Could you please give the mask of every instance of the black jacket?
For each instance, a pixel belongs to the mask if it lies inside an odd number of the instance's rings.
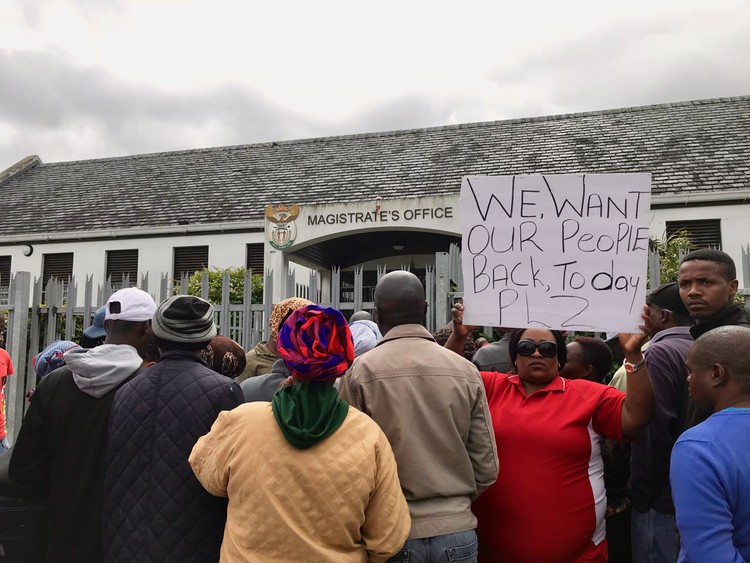
[[[102,499],[107,431],[112,401],[117,387],[99,398],[80,391],[69,368],[63,366],[44,377],[33,395],[10,460],[9,475],[12,481],[31,490],[46,501],[47,509],[44,528],[46,541],[45,561],[60,563],[98,562],[103,560],[102,545]]]
[[[747,317],[743,305],[736,304],[722,310],[708,318],[697,322],[690,328],[690,332],[694,339],[711,330],[722,326],[737,325],[741,325],[750,326],[750,322]]]
[[[243,402],[241,389],[234,381],[211,370],[197,354],[174,351],[162,355],[159,361],[122,387],[115,396],[110,424],[104,507],[104,548],[106,561],[192,562],[218,561],[226,515],[226,499],[214,497],[205,490],[193,474],[188,458],[198,438],[208,432],[220,412],[231,409]]]

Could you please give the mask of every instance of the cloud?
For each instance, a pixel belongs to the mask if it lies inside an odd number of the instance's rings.
[[[236,144],[241,144],[442,125],[449,122],[452,108],[457,101],[436,100],[423,95],[411,94],[367,105],[353,115],[343,115],[337,120],[324,121],[305,116],[279,105],[246,86],[237,84],[190,92],[171,92],[129,83],[114,77],[100,66],[82,66],[71,63],[62,52],[35,52],[0,50],[0,131],[5,133],[0,139],[0,168],[5,168],[28,154],[37,154],[45,161],[69,160]]]
[[[265,141],[308,136],[319,126],[314,121],[288,111],[246,87],[227,85],[204,91],[177,93],[131,84],[115,78],[99,66],[75,66],[61,53],[40,53],[0,50],[0,128],[8,134],[0,147],[0,159],[9,164],[29,153],[37,153],[45,160],[84,158],[227,144]]]
[[[231,67],[232,72],[207,76],[183,64],[187,87],[180,89],[174,84],[155,86],[146,75],[129,74],[106,58],[84,58],[64,47],[38,47],[47,51],[0,49],[0,170],[29,154],[37,154],[46,162],[184,149],[424,127],[478,121],[546,115],[750,93],[750,74],[746,69],[746,53],[750,51],[750,11],[725,8],[643,16],[604,20],[600,27],[581,27],[580,36],[554,33],[554,28],[534,29],[534,41],[520,43],[513,52],[498,49],[493,68],[457,48],[454,65],[445,64],[440,70],[425,65],[409,66],[407,70],[394,64],[374,66],[374,60],[357,67],[368,81],[347,73],[346,108],[329,108],[335,86],[320,77],[329,71],[323,66],[311,66],[312,77],[306,82],[288,70],[283,81],[271,74],[259,74],[253,65],[237,67],[233,59],[217,57],[216,65]],[[90,0],[82,0],[77,7],[87,17],[97,10],[106,10],[111,21],[117,22],[122,0]],[[27,20],[33,21],[47,4],[42,0],[30,0],[24,4]],[[142,64],[158,65],[167,55],[157,53]],[[271,54],[263,60],[270,69],[279,64]],[[225,74],[246,82],[226,82]],[[96,64],[83,64],[81,60],[107,60]],[[278,94],[303,93],[304,97]],[[568,33],[571,26],[560,23]]]
[[[526,91],[528,100],[544,100],[545,114],[602,109],[744,94],[750,93],[750,74],[746,70],[746,53],[750,51],[750,36],[746,33],[750,20],[747,9],[736,13],[707,13],[645,21],[633,19],[613,23],[573,40],[559,44],[554,49],[531,53],[515,64],[497,68],[490,76],[497,86],[511,94]]]

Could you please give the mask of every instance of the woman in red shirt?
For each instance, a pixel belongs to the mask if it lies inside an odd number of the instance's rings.
[[[604,519],[606,506],[600,436],[621,440],[632,439],[646,427],[653,413],[654,395],[640,348],[646,334],[621,334],[620,341],[630,366],[627,395],[615,389],[585,380],[569,380],[558,375],[566,359],[565,340],[559,331],[530,328],[513,331],[508,349],[518,375],[482,372],[500,459],[500,471],[496,483],[474,502],[473,509],[478,519],[480,560],[526,562],[607,562]],[[462,325],[463,305],[454,306],[454,335],[445,346],[460,350],[472,327]]]

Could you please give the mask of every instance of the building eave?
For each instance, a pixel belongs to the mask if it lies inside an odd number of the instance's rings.
[[[26,233],[15,235],[0,236],[0,244],[38,244],[48,242],[74,242],[87,240],[106,240],[198,235],[246,232],[262,232],[265,227],[265,220],[254,220],[250,221],[212,223],[188,225],[175,225],[152,227],[143,227],[119,229],[106,229],[83,231],[46,232]]]

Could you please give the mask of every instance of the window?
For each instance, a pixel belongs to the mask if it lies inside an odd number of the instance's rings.
[[[194,246],[190,247],[174,247],[174,257],[173,270],[175,279],[179,278],[184,273],[191,275],[196,271],[200,270],[208,266],[208,246]]]
[[[62,282],[62,302],[66,302],[69,282],[73,274],[73,259],[74,253],[71,252],[67,253],[52,253],[43,255],[43,269],[42,273],[43,283],[43,291],[42,302],[47,303],[46,287],[51,277],[55,277],[60,282]]]
[[[246,244],[246,268],[251,269],[253,274],[264,274],[264,243]]]
[[[673,235],[681,231],[687,231],[695,248],[708,248],[721,249],[721,238],[720,219],[709,219],[705,220],[673,221],[667,221],[666,226],[666,233],[668,237]]]
[[[127,250],[115,250],[107,251],[106,256],[106,275],[107,279],[111,279],[112,287],[119,289],[125,287],[123,283],[126,276],[128,277],[128,287],[132,287],[137,285],[138,265],[138,249],[129,249]]]
[[[9,293],[11,277],[11,256],[0,256],[0,304],[7,305],[9,302]]]
[[[73,274],[73,259],[74,253],[70,252],[66,253],[52,253],[43,255],[43,284],[46,285],[50,278],[55,277],[60,281],[67,283]]]

